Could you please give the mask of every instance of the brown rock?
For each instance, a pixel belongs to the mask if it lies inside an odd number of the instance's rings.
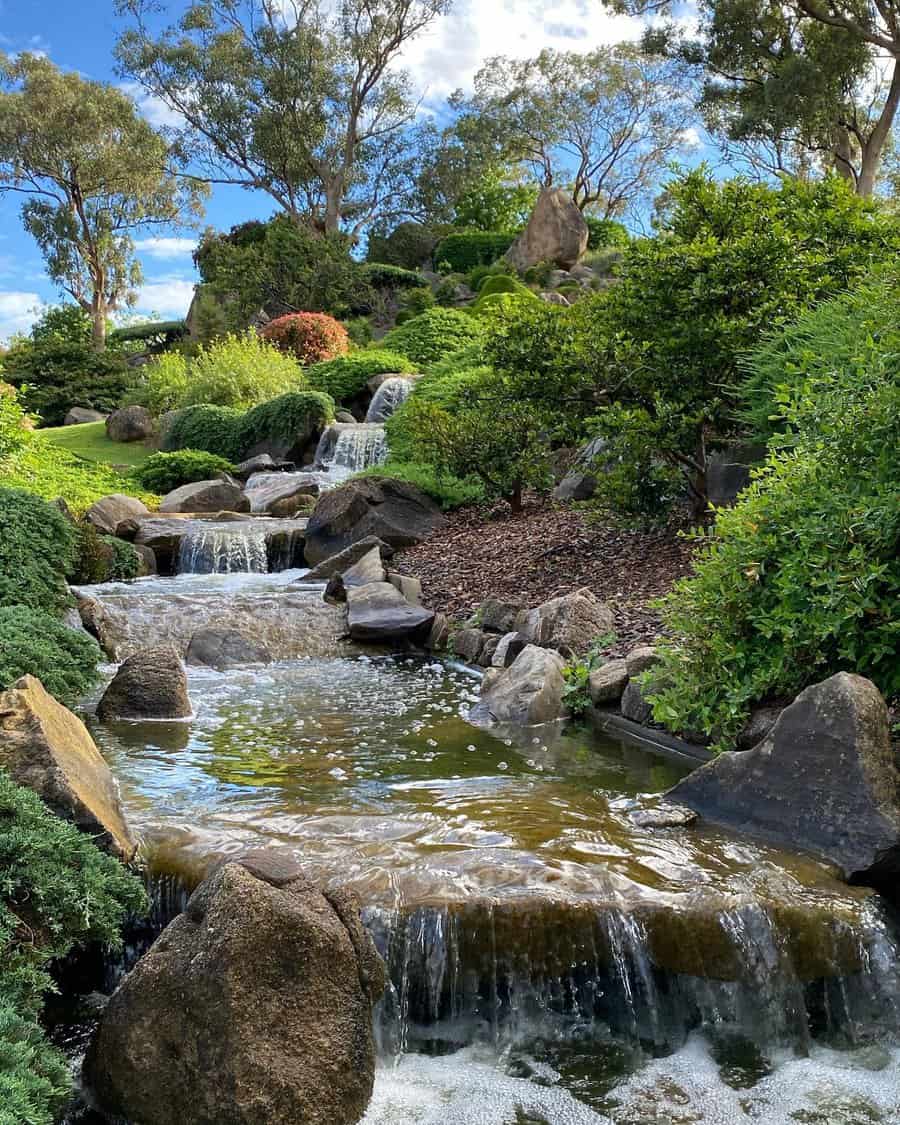
[[[568,659],[585,654],[599,637],[612,632],[614,620],[611,608],[597,599],[593,592],[586,588],[546,602],[535,609],[521,612],[516,621],[516,629],[522,633],[529,643],[555,649]]]
[[[292,858],[257,850],[243,862],[222,865],[193,895],[185,912],[172,922],[113,994],[85,1063],[85,1074],[104,1110],[142,1125],[288,1125],[355,1125],[366,1110],[374,1079],[373,1005],[383,990],[383,966],[359,919],[358,904],[344,891],[320,891],[307,882]]]
[[[525,229],[516,239],[506,254],[506,260],[520,273],[537,263],[552,262],[566,270],[576,264],[587,248],[589,231],[581,212],[568,192],[560,187],[542,189]]]
[[[105,427],[107,435],[112,441],[125,443],[136,442],[146,442],[153,434],[153,420],[148,410],[142,406],[132,405],[114,411],[106,420]]]
[[[0,764],[15,782],[36,792],[54,813],[92,836],[98,845],[125,860],[133,857],[135,846],[125,821],[115,781],[86,728],[80,720],[46,692],[39,680],[26,675],[0,695]]]
[[[85,513],[85,520],[103,534],[117,535],[120,524],[130,520],[138,520],[149,515],[149,511],[143,503],[135,498],[122,494],[111,494],[95,502]]]
[[[172,645],[165,644],[140,650],[122,663],[97,706],[97,715],[102,720],[133,719],[168,719],[185,718],[192,714],[185,672],[177,651]]]
[[[228,480],[209,480],[185,484],[167,494],[159,505],[159,513],[216,513],[225,511],[242,512],[250,512],[250,502],[240,487],[235,483]]]
[[[596,705],[602,705],[615,702],[621,699],[629,680],[628,666],[624,660],[610,660],[590,673],[589,682],[589,690],[592,702]]]
[[[511,665],[502,671],[496,668],[489,669],[482,683],[482,696],[475,715],[487,716],[496,721],[533,725],[553,721],[564,714],[563,695],[565,683],[562,672],[565,663],[559,653],[532,645],[527,645]]]

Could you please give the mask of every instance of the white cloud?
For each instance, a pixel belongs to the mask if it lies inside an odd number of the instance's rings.
[[[692,148],[698,148],[704,143],[699,130],[693,125],[682,130],[681,137],[682,143],[686,146]]]
[[[9,291],[0,291],[0,340],[6,340],[13,334],[27,332],[43,310],[43,302],[37,292]]]
[[[165,237],[152,237],[134,241],[135,248],[141,253],[156,259],[170,259],[190,255],[196,247],[198,240],[191,238]]]
[[[498,55],[521,58],[532,57],[545,48],[587,52],[599,46],[639,38],[644,24],[631,17],[610,13],[598,0],[458,0],[448,15],[436,21],[426,32],[407,46],[400,63],[409,69],[417,87],[425,91],[428,102],[441,101],[456,88],[470,89],[476,72],[487,58]]]
[[[194,281],[177,275],[148,280],[140,289],[135,310],[146,315],[154,313],[166,319],[176,319],[186,315],[194,292]]]
[[[137,82],[128,81],[119,84],[119,88],[135,102],[140,112],[153,127],[158,128],[167,126],[174,127],[181,127],[184,123],[183,117],[164,103],[161,99],[149,93]]]

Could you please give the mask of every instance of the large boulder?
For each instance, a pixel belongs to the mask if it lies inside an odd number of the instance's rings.
[[[517,270],[521,272],[538,263],[551,262],[566,270],[576,264],[587,248],[589,232],[583,216],[568,192],[559,187],[542,190],[525,230],[516,238],[506,255],[506,260]]]
[[[102,720],[135,719],[176,719],[189,717],[192,713],[185,672],[177,651],[173,645],[165,644],[139,650],[121,665],[103,695],[97,707],[97,715]]]
[[[892,756],[887,706],[876,687],[865,678],[843,671],[803,691],[781,714],[767,736],[752,750],[724,753],[684,778],[666,795],[674,802],[693,809],[706,819],[767,839],[782,846],[813,852],[836,865],[846,878],[864,882],[886,883],[900,875],[900,778]]]
[[[95,502],[85,513],[85,520],[103,534],[116,535],[118,527],[122,524],[132,520],[137,521],[149,515],[149,510],[139,499],[123,494],[110,494]]]
[[[501,722],[535,725],[556,720],[564,714],[563,694],[565,685],[563,675],[564,661],[558,653],[533,645],[527,645],[504,671],[493,667],[486,676],[476,714]]]
[[[587,587],[551,600],[532,610],[523,611],[516,619],[516,628],[526,639],[528,643],[555,649],[567,658],[586,654],[596,639],[613,631],[614,621],[612,609],[606,604],[602,603]]]
[[[154,429],[153,420],[148,410],[144,407],[136,405],[130,405],[115,411],[106,419],[105,430],[110,440],[123,443],[136,442],[144,442],[152,437]]]
[[[64,419],[63,424],[65,426],[77,425],[100,422],[105,420],[107,416],[101,412],[93,409],[75,406],[68,411]]]
[[[271,662],[272,658],[267,647],[252,637],[236,629],[223,627],[205,627],[195,631],[191,637],[187,650],[185,659],[187,664],[207,666],[220,671],[239,665]]]
[[[271,502],[266,509],[266,514],[274,518],[286,519],[310,516],[316,504],[316,493],[311,493],[308,486],[302,486],[288,495],[279,497]]]
[[[378,546],[371,546],[367,553],[346,569],[332,574],[328,581],[325,592],[325,601],[342,602],[347,600],[347,590],[353,586],[361,586],[370,583],[382,583],[388,580]]]
[[[163,499],[159,507],[160,513],[215,513],[227,511],[238,512],[250,512],[250,502],[238,484],[230,480],[216,479],[185,484],[168,493]]]
[[[374,535],[395,548],[414,546],[447,523],[438,505],[419,489],[405,482],[388,478],[362,478],[352,480],[320,497],[306,530],[306,559],[312,567],[363,538]]]
[[[429,634],[435,618],[434,611],[410,604],[393,585],[385,581],[350,587],[346,590],[348,614],[348,629],[352,640],[364,642],[389,642],[402,640],[425,641]]]
[[[32,789],[54,813],[90,835],[98,845],[127,861],[136,850],[121,808],[118,789],[109,769],[81,720],[46,692],[39,680],[25,675],[0,695],[0,765],[17,784]]]
[[[374,1081],[373,1005],[384,989],[384,969],[359,917],[358,905],[345,891],[321,891],[309,883],[294,860],[274,850],[255,853],[219,868],[192,896],[184,913],[172,922],[116,990],[105,1011],[85,1063],[85,1075],[103,1109],[110,1115],[147,1125],[288,1125],[355,1125],[366,1110]]]
[[[394,550],[376,536],[366,536],[343,550],[328,556],[307,572],[298,582],[313,582],[326,581],[335,574],[343,573],[368,554],[373,547],[378,547],[383,561],[393,557]]]

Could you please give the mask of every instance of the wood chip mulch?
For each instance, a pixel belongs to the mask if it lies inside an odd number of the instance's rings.
[[[397,568],[422,580],[426,604],[458,620],[468,617],[489,595],[533,607],[548,599],[586,586],[615,609],[617,640],[609,655],[620,655],[636,645],[651,642],[659,630],[658,614],[647,604],[667,591],[676,579],[690,572],[691,542],[679,537],[676,526],[655,532],[632,531],[601,523],[597,517],[567,505],[530,501],[522,513],[512,515],[507,506],[466,508],[450,514],[447,527],[417,546],[397,553]]]

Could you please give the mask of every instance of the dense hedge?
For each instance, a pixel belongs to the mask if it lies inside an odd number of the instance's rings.
[[[189,449],[203,451],[214,454],[231,461],[240,461],[240,449],[238,429],[242,414],[239,410],[229,407],[206,405],[198,405],[179,410],[164,432],[162,447],[164,452]]]
[[[268,440],[289,440],[295,435],[322,429],[334,419],[334,402],[329,396],[317,391],[304,391],[284,395],[256,407],[243,416],[238,426],[238,441],[242,456],[253,446],[260,442]]]
[[[654,716],[674,729],[709,732],[727,747],[756,701],[787,696],[841,669],[869,676],[888,697],[900,692],[900,643],[896,626],[900,616],[900,521],[900,356],[895,333],[873,336],[869,322],[855,315],[855,302],[840,297],[805,316],[791,333],[793,341],[804,340],[813,358],[809,376],[786,397],[782,409],[791,434],[785,451],[774,447],[763,470],[733,509],[719,512],[714,530],[696,564],[694,576],[679,583],[665,602],[664,619],[668,635],[654,699]],[[874,306],[889,308],[900,300],[900,275],[881,279],[868,295]],[[786,384],[794,378],[790,346],[781,348]],[[830,357],[827,346],[840,338],[839,323],[844,333]]]
[[[0,606],[20,605],[50,613],[60,613],[68,601],[64,576],[71,571],[76,559],[77,539],[75,528],[57,508],[24,490],[0,488]]]
[[[44,994],[50,989],[49,962],[66,956],[75,945],[100,942],[114,950],[121,947],[120,930],[128,915],[146,912],[147,900],[139,881],[115,860],[99,851],[88,836],[49,812],[34,793],[14,785],[6,773],[0,770],[0,1124],[5,1125],[49,1125],[57,1119],[71,1090],[70,1071],[62,1054],[46,1040],[39,1024]]]
[[[231,472],[234,468],[233,462],[223,457],[202,450],[184,449],[176,451],[155,453],[133,471],[132,476],[141,486],[156,493],[165,494],[187,483],[212,479],[219,472]]]
[[[52,614],[20,605],[9,605],[0,608],[0,690],[4,690],[23,675],[30,674],[40,679],[46,690],[62,702],[68,704],[75,703],[89,691],[96,681],[98,664],[101,658],[100,646],[85,632],[69,627]]]
[[[442,236],[451,228],[445,225],[429,225],[409,221],[400,224],[387,235],[375,233],[370,234],[368,243],[367,260],[371,263],[383,263],[414,270],[431,263],[433,253]]]
[[[432,308],[392,330],[382,340],[383,348],[406,355],[416,365],[426,365],[435,363],[463,347],[482,338],[485,329],[478,319],[463,311],[444,308]]]
[[[78,528],[78,553],[76,563],[70,578],[76,585],[112,581],[126,581],[134,578],[139,574],[141,561],[137,551],[131,543],[110,535],[102,535],[91,524],[83,523]]]
[[[428,280],[420,273],[413,270],[390,264],[371,262],[361,267],[363,275],[372,287],[376,289],[388,289],[395,290],[421,288],[427,288],[429,284]]]
[[[392,373],[412,373],[415,369],[414,364],[404,355],[381,348],[354,352],[307,368],[306,375],[310,386],[329,395],[337,402],[346,402],[361,393],[370,379],[379,374]]]
[[[488,266],[504,255],[511,245],[515,237],[512,233],[472,231],[451,233],[436,246],[434,253],[434,259],[437,264],[447,262],[455,272],[467,273],[477,266]]]

